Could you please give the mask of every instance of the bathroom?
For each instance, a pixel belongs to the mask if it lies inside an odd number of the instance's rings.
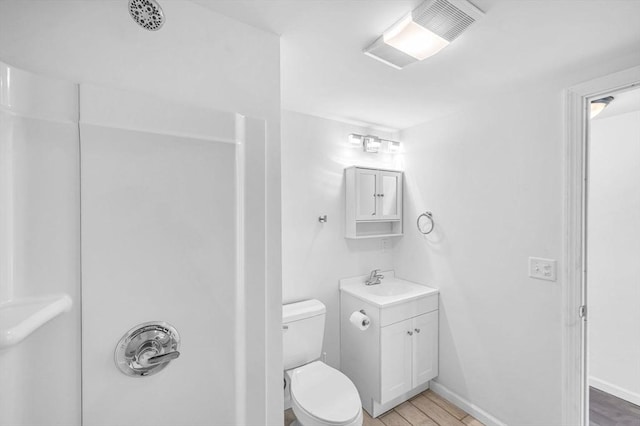
[[[368,1],[159,0],[167,20],[159,31],[147,31],[130,19],[127,0],[43,1],[0,1],[0,63],[72,86],[69,99],[80,96],[66,127],[81,129],[63,146],[43,144],[23,154],[28,163],[9,164],[4,138],[1,154],[0,304],[17,298],[66,293],[72,306],[13,347],[0,349],[0,425],[158,424],[280,425],[284,422],[282,305],[316,298],[327,307],[320,359],[332,368],[341,369],[340,280],[380,270],[439,290],[439,373],[434,382],[460,398],[456,403],[484,424],[533,425],[585,424],[566,373],[565,302],[568,279],[567,242],[567,88],[625,71],[633,77],[613,81],[603,92],[639,81],[640,1],[472,1],[485,14],[441,53],[398,70],[361,53],[389,26],[423,2],[410,0]],[[188,289],[170,280],[159,286],[167,261],[157,261],[158,273],[144,276],[112,266],[100,254],[107,231],[136,207],[114,212],[92,197],[91,185],[110,185],[126,174],[140,179],[154,175],[153,185],[174,185],[165,206],[200,202],[197,194],[182,194],[179,186],[201,173],[230,184],[225,223],[215,231],[236,230],[225,237],[236,256],[214,261],[199,285]],[[223,171],[234,155],[213,175],[192,155],[176,166],[174,183],[155,169],[144,169],[146,151],[136,153],[139,164],[102,163],[84,143],[96,128],[124,129],[205,139],[218,122],[230,135],[246,134],[246,161]],[[346,169],[352,166],[403,171],[403,236],[367,239],[345,239]],[[146,321],[167,321],[182,335],[181,356],[152,378],[129,378],[113,366],[113,351],[126,330]],[[349,134],[372,135],[401,143],[399,153],[369,153],[348,143]],[[556,282],[529,277],[529,257],[557,260]],[[415,226],[419,214],[432,212],[434,231],[424,236]],[[170,388],[179,383],[195,397],[172,404]],[[148,245],[136,245],[135,255],[154,251],[153,231],[166,225],[145,229]],[[161,416],[152,408],[130,412],[146,398],[168,408]],[[138,294],[116,280],[144,278]],[[114,388],[100,387],[98,368],[113,376]],[[202,381],[172,375],[201,367]],[[164,256],[180,256],[179,235],[170,234],[176,250],[158,251]],[[217,246],[195,254],[204,258],[229,254]],[[156,292],[170,296],[164,308],[154,306]],[[191,215],[185,206],[184,218],[207,225],[204,215]],[[185,221],[186,234],[197,243],[197,228]],[[207,211],[218,204],[209,199],[193,208]],[[179,277],[185,258],[167,275]],[[131,125],[131,114],[148,121]],[[188,346],[200,338],[204,342],[193,351]],[[243,210],[244,225],[232,216]],[[137,267],[123,255],[122,266]],[[111,252],[126,251],[128,240]],[[598,90],[584,89],[589,97]]]

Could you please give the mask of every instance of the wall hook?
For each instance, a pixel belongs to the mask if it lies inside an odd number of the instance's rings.
[[[326,223],[327,221],[327,215],[323,215],[318,217],[318,221],[321,223]]]

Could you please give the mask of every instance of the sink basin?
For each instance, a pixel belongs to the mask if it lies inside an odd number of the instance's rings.
[[[373,295],[386,297],[403,295],[411,293],[414,288],[412,285],[409,285],[402,281],[398,280],[389,281],[376,285],[366,286],[369,287],[362,290],[366,293],[368,293]]]
[[[357,298],[379,307],[388,307],[400,303],[438,293],[438,290],[427,286],[404,280],[395,277],[394,271],[384,271],[385,278],[381,280],[381,284],[368,286],[364,284],[367,276],[363,276],[344,279],[340,281],[340,290],[348,293]]]

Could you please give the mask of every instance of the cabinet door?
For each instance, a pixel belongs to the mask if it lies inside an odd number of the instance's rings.
[[[423,384],[432,379],[438,375],[438,310],[413,318],[413,329],[414,333],[413,346],[413,387]]]
[[[413,321],[410,319],[381,328],[381,403],[384,403],[405,393],[412,389],[412,347]]]
[[[382,197],[377,197],[378,191],[378,183],[377,176],[378,172],[375,170],[363,169],[356,169],[355,174],[356,186],[355,190],[356,200],[356,220],[375,220],[379,219],[378,214],[378,206],[377,199]]]
[[[379,174],[379,209],[381,218],[388,220],[399,220],[402,213],[401,209],[402,193],[402,174],[397,172],[381,171]]]

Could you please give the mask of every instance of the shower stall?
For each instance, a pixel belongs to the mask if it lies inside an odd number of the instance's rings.
[[[265,332],[252,332],[246,317],[265,317],[265,297],[252,297],[254,290],[264,296],[266,263],[265,120],[183,104],[150,95],[49,79],[0,62],[0,425],[177,425],[244,424],[252,421],[247,406],[248,380],[264,381]]]

